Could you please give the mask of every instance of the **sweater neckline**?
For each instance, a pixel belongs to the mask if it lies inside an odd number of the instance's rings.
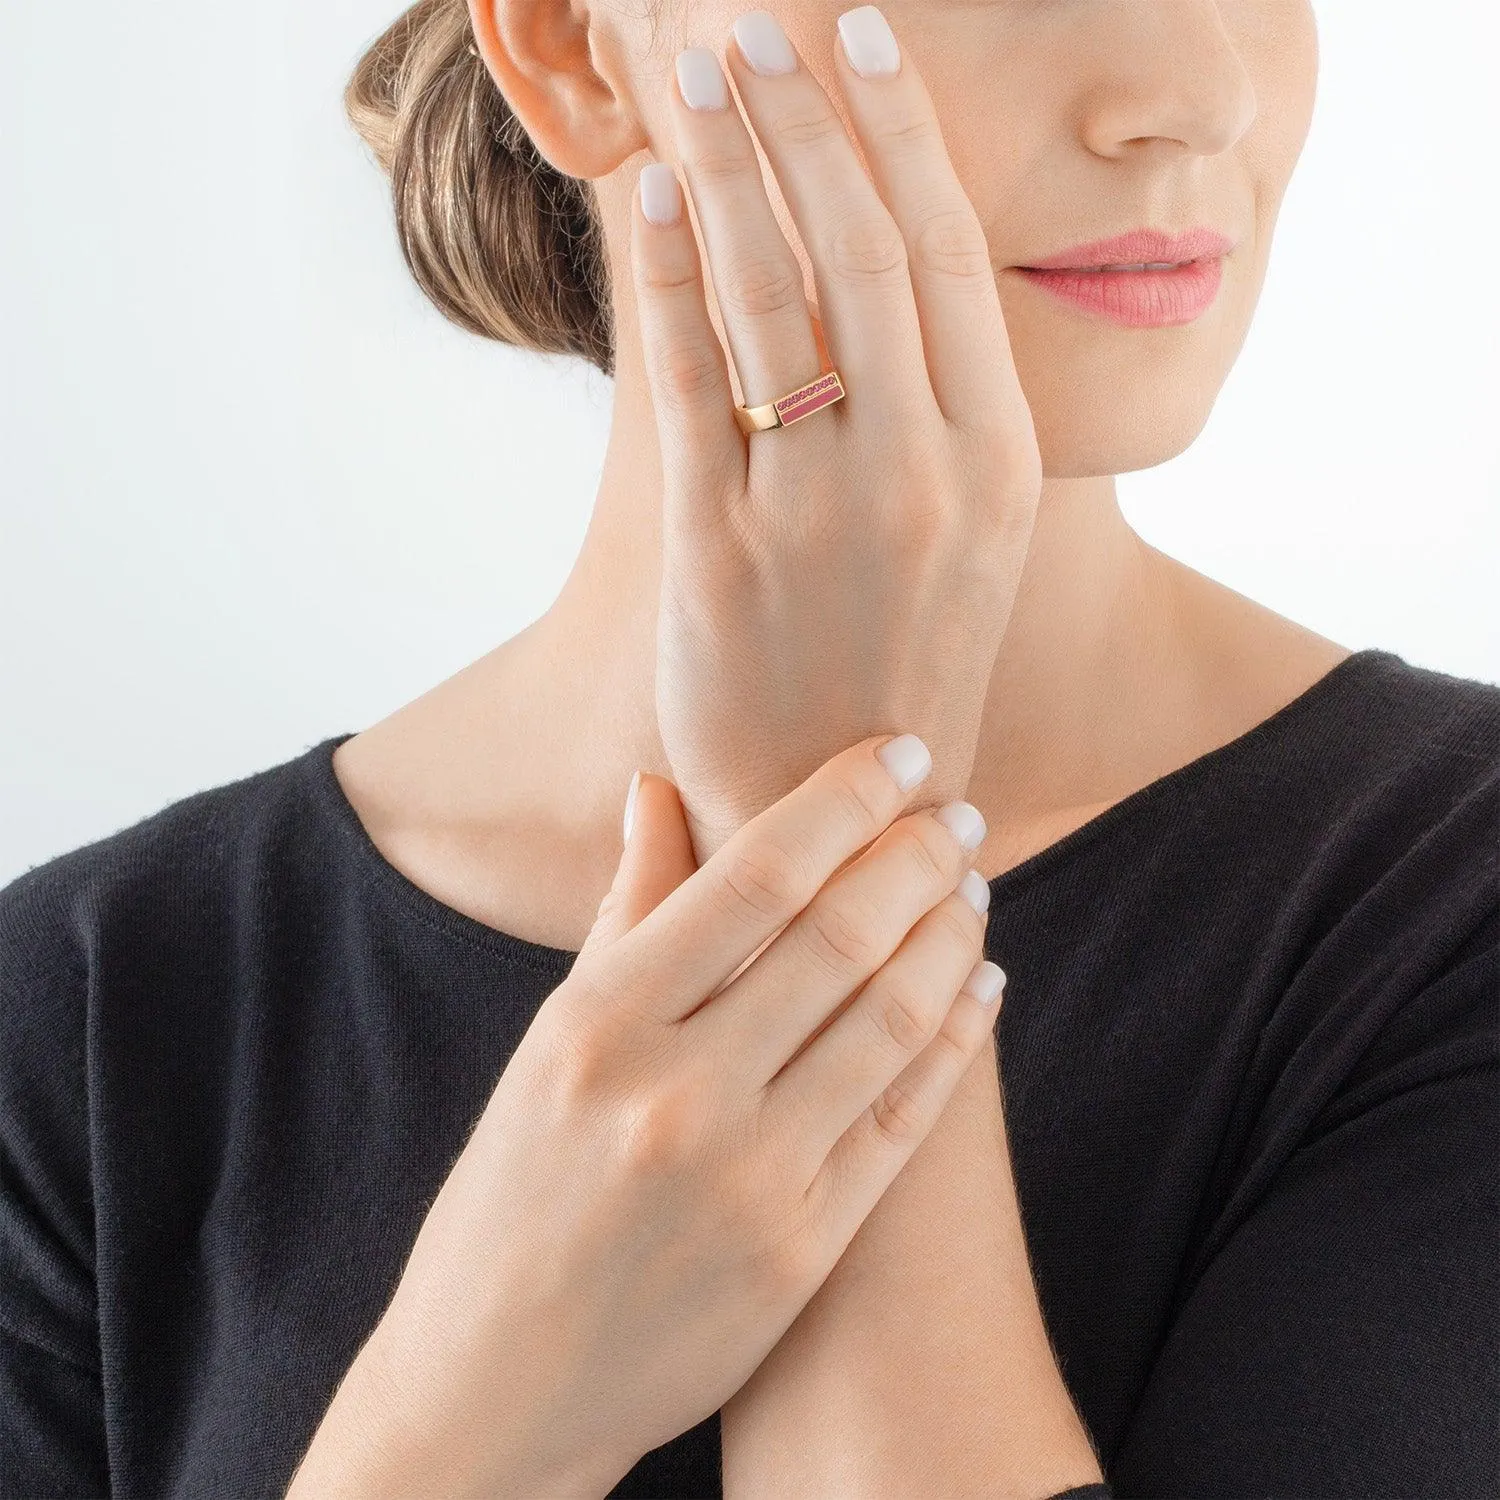
[[[1079,851],[1126,824],[1166,796],[1186,792],[1205,780],[1233,770],[1240,762],[1269,747],[1370,670],[1404,664],[1396,652],[1366,647],[1342,659],[1293,699],[1241,734],[1151,781],[989,881],[992,906],[1014,897],[1021,889],[1064,868]],[[323,806],[364,867],[417,918],[501,958],[556,979],[564,978],[578,956],[577,951],[546,945],[488,925],[438,900],[388,861],[371,838],[333,771],[333,751],[359,731],[346,731],[317,742],[300,757]]]

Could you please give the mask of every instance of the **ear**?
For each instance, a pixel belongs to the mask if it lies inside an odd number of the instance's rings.
[[[649,146],[649,138],[633,106],[621,37],[605,25],[606,14],[579,0],[467,0],[475,47],[500,91],[544,159],[561,173],[586,180],[606,177],[634,153]]]

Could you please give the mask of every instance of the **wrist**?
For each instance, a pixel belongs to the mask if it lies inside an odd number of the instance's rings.
[[[680,782],[676,784],[697,862],[700,868],[744,826],[793,790],[799,783],[795,780],[759,788],[716,789],[711,797],[705,797]],[[909,813],[967,798],[972,778],[971,768],[967,765],[959,769],[949,766],[930,773],[905,809]]]
[[[527,1412],[517,1403],[467,1403],[457,1396],[441,1411],[438,1397],[420,1375],[422,1360],[403,1357],[383,1324],[365,1344],[340,1385],[287,1492],[286,1500],[383,1500],[395,1494],[441,1494],[448,1500],[577,1500],[605,1496],[635,1461],[590,1450],[585,1443],[563,1441],[562,1426],[529,1416],[538,1387],[528,1382]],[[486,1397],[505,1389],[500,1371]]]

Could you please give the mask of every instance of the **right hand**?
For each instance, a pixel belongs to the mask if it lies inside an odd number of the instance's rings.
[[[1014,363],[994,263],[982,223],[947,151],[935,105],[910,55],[893,76],[861,78],[836,39],[831,60],[843,111],[787,38],[792,71],[758,76],[736,43],[723,51],[736,89],[728,89],[716,46],[685,48],[677,63],[696,100],[721,99],[723,108],[690,108],[679,82],[662,85],[674,135],[648,170],[680,197],[679,169],[692,197],[671,226],[648,222],[638,190],[631,210],[634,289],[663,469],[655,716],[702,864],[732,833],[839,749],[891,723],[919,731],[934,751],[939,799],[965,795],[977,759],[995,664],[1017,600],[1045,477],[1035,424]],[[735,420],[730,358],[747,403],[771,402],[837,365],[849,389],[846,399],[783,430],[745,437]],[[804,273],[775,213],[760,159],[763,153],[811,264],[819,317],[804,297]],[[780,29],[764,11],[739,17],[748,35]],[[730,353],[709,316],[711,283]],[[822,51],[822,22],[806,18],[805,33]],[[855,17],[885,27],[874,6]]]
[[[988,889],[938,808],[901,815],[909,799],[876,755],[888,734],[843,751],[745,826],[697,870],[681,804],[669,780],[643,776],[619,875],[571,972],[540,1007],[424,1221],[391,1304],[340,1388],[293,1487],[292,1496],[385,1492],[406,1481],[448,1495],[604,1494],[638,1459],[716,1412],[746,1381],[818,1289],[880,1197],[932,1126],[991,1032],[999,1009],[960,990],[1004,975],[981,957],[986,920],[959,890],[961,881],[987,905]],[[979,826],[977,810],[950,803]]]

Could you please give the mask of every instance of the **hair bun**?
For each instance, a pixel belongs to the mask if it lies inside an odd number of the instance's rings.
[[[419,0],[381,35],[362,57],[344,92],[345,112],[391,180],[397,230],[406,262],[421,289],[447,318],[474,333],[525,349],[582,356],[608,376],[614,373],[613,321],[607,270],[592,184],[559,172],[542,157],[503,97],[473,43],[466,0]]]

